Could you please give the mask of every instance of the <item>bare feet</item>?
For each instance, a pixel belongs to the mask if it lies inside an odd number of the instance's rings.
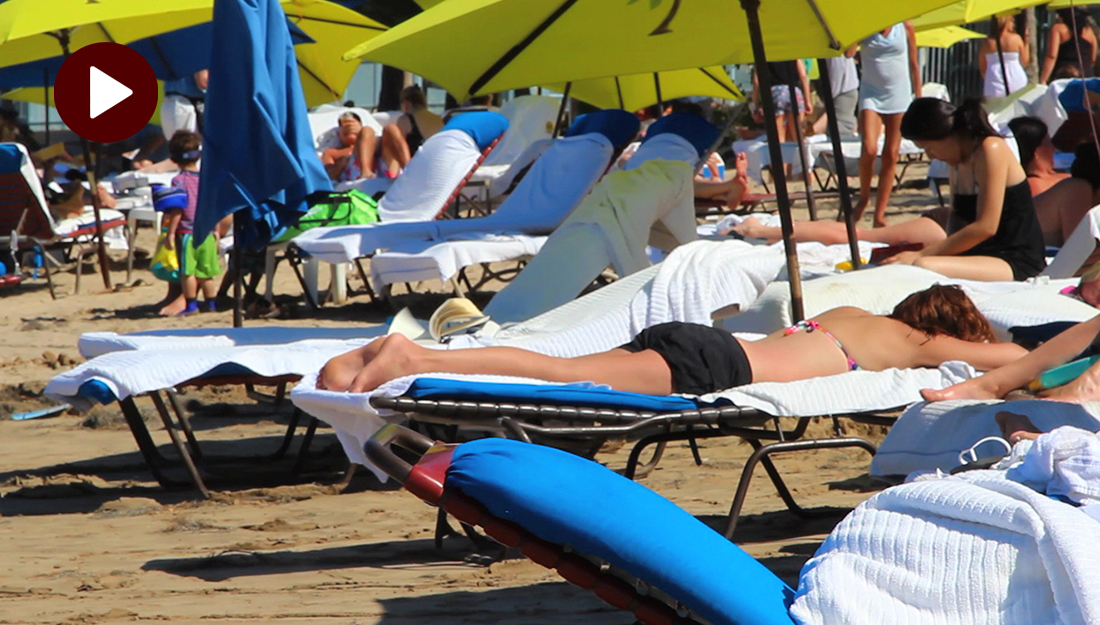
[[[753,217],[747,217],[739,224],[732,227],[730,231],[738,234],[745,238],[763,239],[772,244],[780,238],[774,233],[779,229],[767,227]]]
[[[1002,432],[1003,437],[1011,444],[1015,444],[1021,440],[1028,439],[1035,439],[1042,433],[1040,429],[1032,423],[1027,416],[1006,411],[1000,411],[995,416],[996,421]]]
[[[873,228],[885,228],[888,224],[884,219],[880,219],[876,217],[873,221]]]
[[[322,368],[318,381],[318,387],[324,389],[357,393],[373,390],[382,384],[396,378],[420,372],[416,366],[418,353],[425,349],[417,345],[403,335],[392,334],[360,348],[333,358]]]
[[[924,399],[930,402],[968,399],[979,400],[1000,399],[997,395],[985,388],[981,382],[982,378],[975,378],[951,386],[941,390],[931,389],[921,389],[921,394]]]
[[[158,313],[163,316],[175,316],[182,312],[186,309],[186,300],[182,294],[166,305]]]

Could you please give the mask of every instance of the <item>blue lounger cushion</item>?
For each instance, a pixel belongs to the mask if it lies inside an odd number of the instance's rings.
[[[720,134],[720,130],[702,117],[690,113],[676,112],[663,117],[655,121],[646,131],[646,140],[667,133],[673,133],[681,136],[691,143],[701,157],[714,144]]]
[[[443,130],[460,130],[470,135],[477,145],[479,150],[483,151],[505,132],[509,125],[507,119],[502,115],[493,111],[472,111],[456,115],[444,126]]]
[[[696,409],[698,405],[694,401],[678,396],[656,396],[575,385],[495,383],[438,378],[424,377],[415,379],[405,395],[418,399],[442,399],[526,403],[542,405],[562,405],[588,407],[595,407],[658,412],[662,413]]]
[[[455,450],[446,481],[446,488],[457,488],[486,507],[492,515],[514,522],[546,541],[572,546],[579,553],[595,556],[661,589],[716,625],[791,625],[788,609],[794,594],[791,588],[748,554],[675,504],[653,491],[589,460],[552,448],[502,439],[483,439],[461,445]]]
[[[602,134],[607,138],[616,149],[621,149],[634,139],[640,128],[640,123],[636,116],[626,111],[619,109],[606,109],[584,114],[576,118],[565,134],[566,138],[595,132]]]

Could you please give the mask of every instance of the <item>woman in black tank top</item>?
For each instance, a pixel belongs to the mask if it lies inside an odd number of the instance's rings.
[[[953,202],[945,239],[927,246],[918,252],[903,252],[884,262],[915,264],[951,277],[980,280],[1023,280],[1036,275],[1045,267],[1043,235],[1034,208],[1025,173],[1008,144],[992,129],[978,100],[969,100],[959,107],[935,98],[917,98],[902,119],[902,135],[921,146],[930,156],[945,161],[951,168]]]
[[[1047,50],[1039,80],[1045,84],[1060,78],[1085,77],[1092,76],[1097,57],[1097,41],[1088,20],[1088,14],[1077,8],[1058,10],[1060,22],[1053,25],[1049,34]]]

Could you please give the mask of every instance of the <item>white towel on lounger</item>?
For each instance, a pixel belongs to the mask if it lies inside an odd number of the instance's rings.
[[[903,623],[907,625],[932,625],[994,623],[1005,625],[1096,625],[1100,618],[1100,523],[1078,509],[1010,480],[1000,471],[975,471],[961,475],[923,480],[888,489],[866,501],[841,522],[804,567],[791,613],[796,623],[806,625]]]

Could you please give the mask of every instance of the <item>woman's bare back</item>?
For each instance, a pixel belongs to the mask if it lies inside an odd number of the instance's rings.
[[[814,318],[823,330],[828,330],[843,347],[843,351],[824,331],[776,332],[759,341],[742,343],[752,365],[754,382],[774,381],[781,382],[842,373],[850,370],[848,358],[852,359],[862,370],[880,371],[891,368],[908,368],[939,365],[943,361],[937,361],[941,354],[948,356],[945,360],[961,357],[968,344],[977,350],[979,345],[945,337],[931,337],[897,320],[853,307],[843,307],[830,310]]]

